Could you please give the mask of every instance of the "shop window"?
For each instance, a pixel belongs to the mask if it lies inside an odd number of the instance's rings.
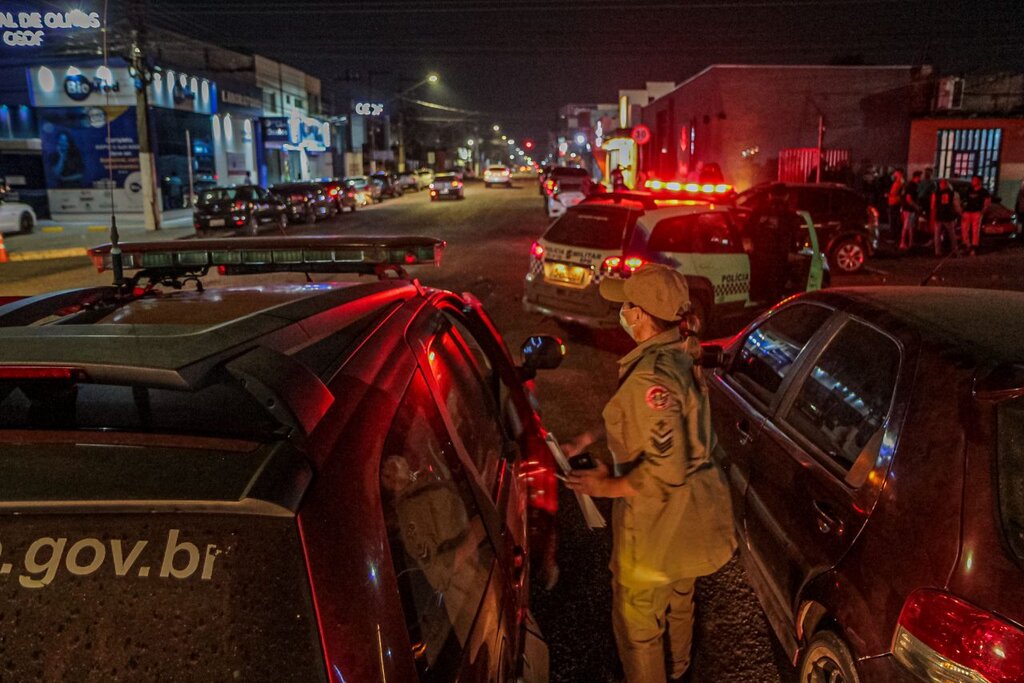
[[[1002,129],[996,128],[987,129],[940,129],[937,134],[936,157],[935,167],[939,178],[968,178],[973,175],[980,175],[987,190],[994,192],[998,184],[1002,136]]]

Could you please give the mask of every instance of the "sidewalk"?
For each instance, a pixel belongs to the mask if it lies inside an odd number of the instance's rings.
[[[29,234],[10,233],[3,235],[10,262],[82,257],[86,255],[86,248],[110,242],[110,217],[97,214],[75,216],[63,216],[58,220],[39,220],[33,233]],[[146,231],[141,214],[128,214],[116,217],[121,242],[132,242],[180,239],[194,234],[191,209],[164,212],[161,231]]]

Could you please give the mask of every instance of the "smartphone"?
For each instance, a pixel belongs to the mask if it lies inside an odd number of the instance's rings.
[[[583,470],[596,469],[597,465],[594,459],[589,452],[584,452],[571,457],[568,460],[570,465],[573,470]]]

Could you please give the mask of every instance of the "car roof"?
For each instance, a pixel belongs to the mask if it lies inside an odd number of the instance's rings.
[[[931,287],[884,286],[880,287],[833,288],[804,295],[805,299],[818,300],[858,315],[883,327],[905,326],[914,329],[921,338],[944,343],[969,353],[977,359],[1005,363],[1024,363],[1024,349],[1019,341],[1024,338],[1024,292],[982,289]]]
[[[685,204],[662,207],[652,210],[646,211],[642,219],[647,224],[652,225],[665,219],[677,217],[694,215],[713,212],[728,213],[728,208],[722,205],[714,204],[707,202],[692,200]]]

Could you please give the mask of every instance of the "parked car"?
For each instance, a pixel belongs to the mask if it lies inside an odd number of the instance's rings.
[[[538,172],[537,178],[538,180],[538,191],[541,196],[545,196],[545,183],[550,172],[554,167],[551,165],[544,165]]]
[[[271,186],[270,191],[282,199],[287,204],[289,212],[288,218],[290,222],[312,224],[319,220],[329,218],[338,213],[338,207],[333,198],[329,196],[322,186],[314,182],[295,182],[291,183],[281,183]]]
[[[874,683],[907,681],[1024,681],[1024,356],[1019,341],[1024,335],[1024,294],[989,290],[878,287],[827,290],[789,299],[753,322],[732,341],[706,347],[705,365],[718,365],[711,378],[711,405],[723,465],[730,481],[740,553],[748,577],[781,644],[800,670],[799,680]]]
[[[464,184],[461,177],[455,173],[438,173],[429,187],[431,202],[440,198],[445,198],[464,199]]]
[[[240,185],[206,189],[198,193],[193,213],[193,224],[197,235],[202,236],[213,231],[228,230],[248,235],[257,235],[261,225],[269,224],[276,230],[283,230],[288,225],[289,207],[285,202],[260,186],[254,185]]]
[[[544,185],[544,205],[546,215],[550,218],[556,218],[564,214],[567,209],[580,203],[591,193],[595,185],[586,169],[571,167],[555,167],[548,173]]]
[[[434,172],[428,168],[421,168],[416,171],[420,190],[428,187],[433,180],[434,176]]]
[[[418,192],[421,188],[417,174],[413,171],[406,171],[398,174],[398,185],[404,191],[411,191]]]
[[[495,185],[502,185],[510,189],[512,180],[511,176],[511,172],[509,168],[503,165],[493,165],[486,168],[484,174],[484,179],[485,187],[489,188]]]
[[[381,187],[378,183],[374,183],[366,176],[353,176],[345,179],[345,181],[354,191],[358,202],[360,206],[365,206],[382,201],[381,196]]]
[[[343,178],[326,178],[318,180],[318,183],[335,203],[337,214],[346,209],[351,212],[355,211],[359,202],[357,199],[355,189],[348,185]]]
[[[37,221],[35,212],[30,205],[21,202],[10,200],[0,194],[0,232],[16,231],[22,234],[29,234],[33,231]]]
[[[561,342],[552,337],[529,337],[517,365],[478,299],[420,286],[406,275],[369,282],[250,282],[210,288],[183,285],[219,268],[227,275],[271,272],[370,273],[438,262],[444,243],[430,238],[313,237],[169,241],[121,245],[126,271],[134,274],[140,287],[92,287],[37,296],[0,305],[0,457],[17,475],[2,480],[4,603],[21,644],[50,643],[49,655],[29,647],[7,648],[3,668],[12,681],[125,679],[293,681],[546,680],[547,650],[529,610],[529,571],[548,542],[537,534],[536,517],[552,517],[557,505],[557,484],[527,377],[561,362]],[[89,251],[99,268],[112,268],[111,245]]]
[[[370,176],[371,180],[379,183],[381,187],[381,194],[383,197],[394,198],[402,195],[402,190],[398,182],[398,177],[395,173],[382,171],[374,173]]]
[[[763,183],[738,194],[734,201],[735,210],[738,215],[737,222],[744,223],[754,209],[767,201],[770,187],[774,185],[782,185],[788,191],[790,208],[799,211],[807,211],[813,220],[818,237],[819,245],[827,256],[833,270],[847,274],[859,272],[878,246],[878,214],[866,199],[848,187],[838,183],[807,184],[803,183]]]
[[[751,263],[739,231],[727,207],[708,202],[690,201],[683,205],[660,207],[651,195],[631,192],[595,197],[567,210],[531,247],[530,264],[525,278],[523,304],[526,311],[552,317],[566,325],[600,329],[619,328],[619,306],[603,299],[599,293],[600,281],[606,277],[626,277],[646,262],[664,263],[684,274],[690,289],[694,313],[705,328],[716,318],[743,311],[764,302],[756,302],[750,297]],[[791,256],[791,283],[787,291],[799,291],[807,287],[810,252]]]

